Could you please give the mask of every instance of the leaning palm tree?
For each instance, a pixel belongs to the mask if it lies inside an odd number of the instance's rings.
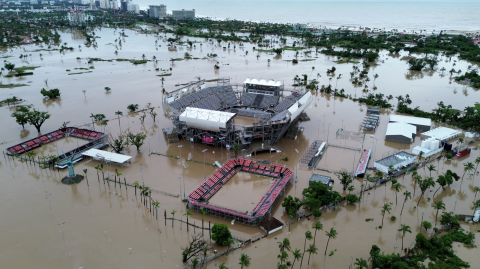
[[[225,262],[223,262],[223,263],[219,265],[219,269],[229,269],[225,264]]]
[[[474,162],[476,163],[476,166],[474,172],[474,177],[475,179],[475,175],[477,171],[478,167],[480,164],[480,157],[477,157]]]
[[[477,194],[480,190],[480,187],[476,186],[473,188],[474,193],[475,191],[474,201],[476,198]]]
[[[475,200],[473,203],[474,213],[472,214],[475,214],[476,209],[480,207],[480,200]]]
[[[397,201],[398,191],[399,193],[402,189],[402,185],[399,183],[397,183],[393,185],[394,191],[395,189],[396,199],[396,204],[397,206]]]
[[[309,248],[307,250],[308,254],[309,252],[309,257],[307,265],[309,265],[310,258],[312,253],[314,254],[318,254],[317,253],[318,248],[313,244],[310,244]]]
[[[338,234],[336,230],[332,227],[331,230],[326,232],[326,234],[328,238],[325,251],[324,255],[326,256],[327,251],[328,247],[329,241],[331,238],[336,239],[336,237]]]
[[[356,258],[354,265],[358,266],[355,268],[360,269],[364,269],[362,268],[368,269],[368,264],[366,260],[362,258]]]
[[[245,268],[243,267],[248,268],[251,264],[251,258],[247,255],[243,253],[241,255],[239,264],[241,265],[241,269]]]
[[[302,267],[304,255],[306,250],[306,244],[307,240],[311,240],[313,238],[311,232],[307,230],[305,233],[304,252],[303,250],[301,261],[300,268]]]
[[[402,251],[404,250],[403,243],[404,239],[403,241],[406,232],[407,232],[411,233],[411,229],[410,226],[403,224],[402,223],[400,229],[397,230],[401,232],[402,232]]]
[[[387,211],[390,215],[391,209],[392,211],[391,204],[393,203],[386,203],[381,207],[379,208],[381,208],[382,218],[382,224],[381,226],[383,227],[385,213],[386,215]]]
[[[158,218],[158,208],[160,204],[161,203],[157,201],[159,200],[156,201],[152,203],[155,209],[155,214],[157,220]]]
[[[292,252],[293,256],[293,259],[294,257],[291,269],[293,269],[294,265],[296,260],[300,260],[300,259],[302,256],[301,250],[297,249],[296,249]]]
[[[432,206],[436,211],[435,221],[435,225],[433,226],[436,226],[437,222],[438,214],[439,210],[444,210],[442,211],[446,210],[446,209],[445,205],[443,201],[435,201],[432,205]]]

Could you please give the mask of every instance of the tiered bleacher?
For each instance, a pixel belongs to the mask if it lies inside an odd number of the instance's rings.
[[[62,130],[57,130],[33,139],[21,143],[11,147],[7,148],[7,154],[21,154],[31,150],[59,139],[65,136],[71,135],[79,138],[91,140],[95,140],[103,137],[104,133],[97,132],[93,132],[89,130],[78,128],[67,128]]]
[[[232,159],[226,163],[214,173],[203,183],[189,195],[189,201],[192,205],[205,208],[220,213],[227,214],[238,217],[244,220],[255,222],[260,222],[277,200],[280,194],[284,189],[293,174],[293,172],[287,167],[274,164],[264,165],[253,160],[241,158],[236,159]],[[211,205],[200,202],[207,201],[225,184],[235,175],[237,167],[243,171],[272,177],[280,179],[275,181],[265,195],[256,206],[253,211],[249,214],[244,213],[233,210]]]
[[[226,106],[235,105],[237,102],[235,95],[231,86],[219,86],[215,87],[209,87],[186,96],[180,98],[168,104],[182,113],[186,107],[193,107],[212,110],[219,110],[221,107]]]
[[[257,95],[258,94],[246,93],[245,93],[241,96],[240,100],[244,106],[251,106]]]

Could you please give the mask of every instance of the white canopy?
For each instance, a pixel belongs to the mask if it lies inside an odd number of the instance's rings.
[[[206,130],[218,132],[220,128],[226,128],[227,122],[235,116],[235,113],[208,110],[206,109],[187,107],[184,112],[180,115],[179,120],[184,122],[190,127]]]
[[[425,139],[428,138],[435,138],[439,140],[449,140],[456,137],[460,136],[463,132],[459,131],[450,128],[444,127],[439,127],[423,133],[422,133],[421,137]]]
[[[272,86],[277,86],[277,87],[282,85],[282,83],[281,81],[277,81],[271,80],[267,82],[266,80],[262,79],[259,81],[256,79],[250,79],[248,78],[242,83],[247,84],[257,85]]]
[[[131,156],[124,155],[106,151],[95,149],[91,149],[87,151],[82,153],[82,155],[88,156],[98,160],[102,160],[114,162],[122,164],[126,162],[132,158]]]
[[[418,117],[409,116],[397,115],[390,115],[390,122],[402,122],[414,125],[431,126],[432,122],[431,123],[431,119]]]
[[[416,134],[416,127],[412,125],[402,122],[396,122],[392,123],[389,123],[387,126],[386,136],[393,135],[400,135],[412,139],[413,134]]]

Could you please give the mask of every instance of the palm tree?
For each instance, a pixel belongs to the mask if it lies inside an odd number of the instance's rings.
[[[83,173],[84,172],[87,183],[87,187],[89,184],[88,183],[87,170],[88,169],[83,169]]]
[[[283,267],[287,266],[282,264],[288,259],[288,253],[285,251],[281,251],[279,255],[277,255],[277,257],[280,261],[279,268]]]
[[[200,212],[202,216],[202,237],[204,234],[204,216],[207,212],[203,207],[200,211]]]
[[[402,215],[403,210],[405,203],[408,198],[411,198],[411,194],[407,189],[404,193],[405,198],[403,204],[400,215]]]
[[[313,238],[311,232],[307,230],[305,233],[304,252],[303,250],[301,261],[300,268],[302,267],[304,255],[306,250],[306,244],[307,240],[311,240]]]
[[[462,176],[462,183],[463,181],[464,176],[466,173],[466,172],[470,171],[475,170],[475,168],[473,164],[474,163],[468,162],[463,164],[464,166],[464,173]]]
[[[248,268],[250,266],[251,262],[251,258],[247,255],[243,253],[241,255],[239,264],[241,265],[241,269],[245,268],[244,267]]]
[[[421,190],[421,195],[418,201],[417,206],[418,208],[419,203],[423,196],[425,192],[428,188],[436,186],[435,185],[435,181],[430,177],[427,178],[419,181],[419,185]]]
[[[177,212],[174,208],[172,212],[171,211],[172,217],[172,228],[174,224],[174,216],[176,212],[177,214]]]
[[[398,191],[399,193],[402,189],[402,185],[399,183],[397,183],[392,186],[395,190],[396,198],[396,206],[397,204],[397,199]]]
[[[235,153],[235,158],[237,158],[237,155],[240,150],[240,147],[238,143],[234,143],[233,145],[233,149]]]
[[[437,222],[438,214],[439,210],[446,210],[446,209],[445,205],[443,201],[435,201],[432,205],[432,207],[436,210],[435,225],[433,226],[436,226]]]
[[[328,237],[327,243],[324,255],[326,256],[327,251],[328,247],[329,241],[331,238],[336,239],[336,237],[338,234],[336,230],[332,227],[331,230],[326,232],[326,234]]]
[[[356,258],[354,265],[358,266],[357,267],[357,269],[364,269],[362,268],[368,269],[368,265],[366,260],[362,258]]]
[[[294,257],[291,269],[293,269],[294,265],[296,260],[300,260],[300,259],[302,256],[301,250],[297,249],[296,249],[292,252],[293,256],[293,259]]]
[[[414,188],[413,197],[415,196],[416,186],[418,181],[421,180],[421,177],[422,176],[418,175],[417,171],[413,171],[415,172],[412,172],[412,179],[414,182]]]
[[[152,203],[155,209],[156,220],[157,218],[158,220],[158,208],[160,204],[161,203],[157,201],[159,200],[156,201]]]
[[[475,191],[474,201],[476,198],[477,194],[480,190],[480,187],[476,186],[473,188],[474,193]]]
[[[411,229],[410,226],[403,224],[402,223],[400,229],[397,230],[401,232],[402,232],[402,252],[404,249],[403,245],[404,246],[403,242],[404,240],[403,241],[406,232],[407,232],[411,233]]]
[[[135,197],[137,194],[136,190],[137,188],[138,186],[139,188],[139,181],[135,181],[133,185],[134,185],[135,189]]]
[[[428,169],[430,173],[430,177],[431,177],[431,173],[432,171],[436,171],[435,167],[436,168],[432,163],[431,165],[427,166],[427,170]]]
[[[187,233],[189,231],[189,227],[188,222],[189,224],[188,219],[188,217],[192,215],[191,212],[191,210],[189,209],[187,209],[185,214],[183,215],[186,216],[187,220]]]
[[[480,165],[480,157],[477,157],[475,160],[476,166],[474,172],[474,177],[476,173],[479,165]]]
[[[393,203],[386,203],[381,207],[379,208],[381,208],[382,218],[382,228],[383,226],[385,213],[386,215],[387,211],[390,215],[391,209],[392,211],[391,204]]]
[[[119,127],[120,125],[120,121],[119,117],[123,115],[123,112],[119,111],[116,111],[115,114],[115,116],[116,114],[119,122]]]
[[[313,252],[313,254],[317,254],[317,252],[318,248],[313,244],[310,244],[309,248],[307,250],[308,254],[309,252],[309,257],[307,265],[309,265],[310,257]]]
[[[220,263],[219,269],[229,269],[225,264],[225,263],[224,261],[221,265]]]

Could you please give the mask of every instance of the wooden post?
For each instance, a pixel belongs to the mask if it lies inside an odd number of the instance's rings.
[[[195,224],[195,220],[194,222],[194,234],[196,233],[196,229],[195,228],[196,228]]]
[[[166,210],[164,210],[164,214],[165,224],[166,227]]]
[[[125,187],[127,190],[127,185],[125,177],[124,176]]]
[[[211,221],[209,221],[209,230],[210,244],[211,242]]]

